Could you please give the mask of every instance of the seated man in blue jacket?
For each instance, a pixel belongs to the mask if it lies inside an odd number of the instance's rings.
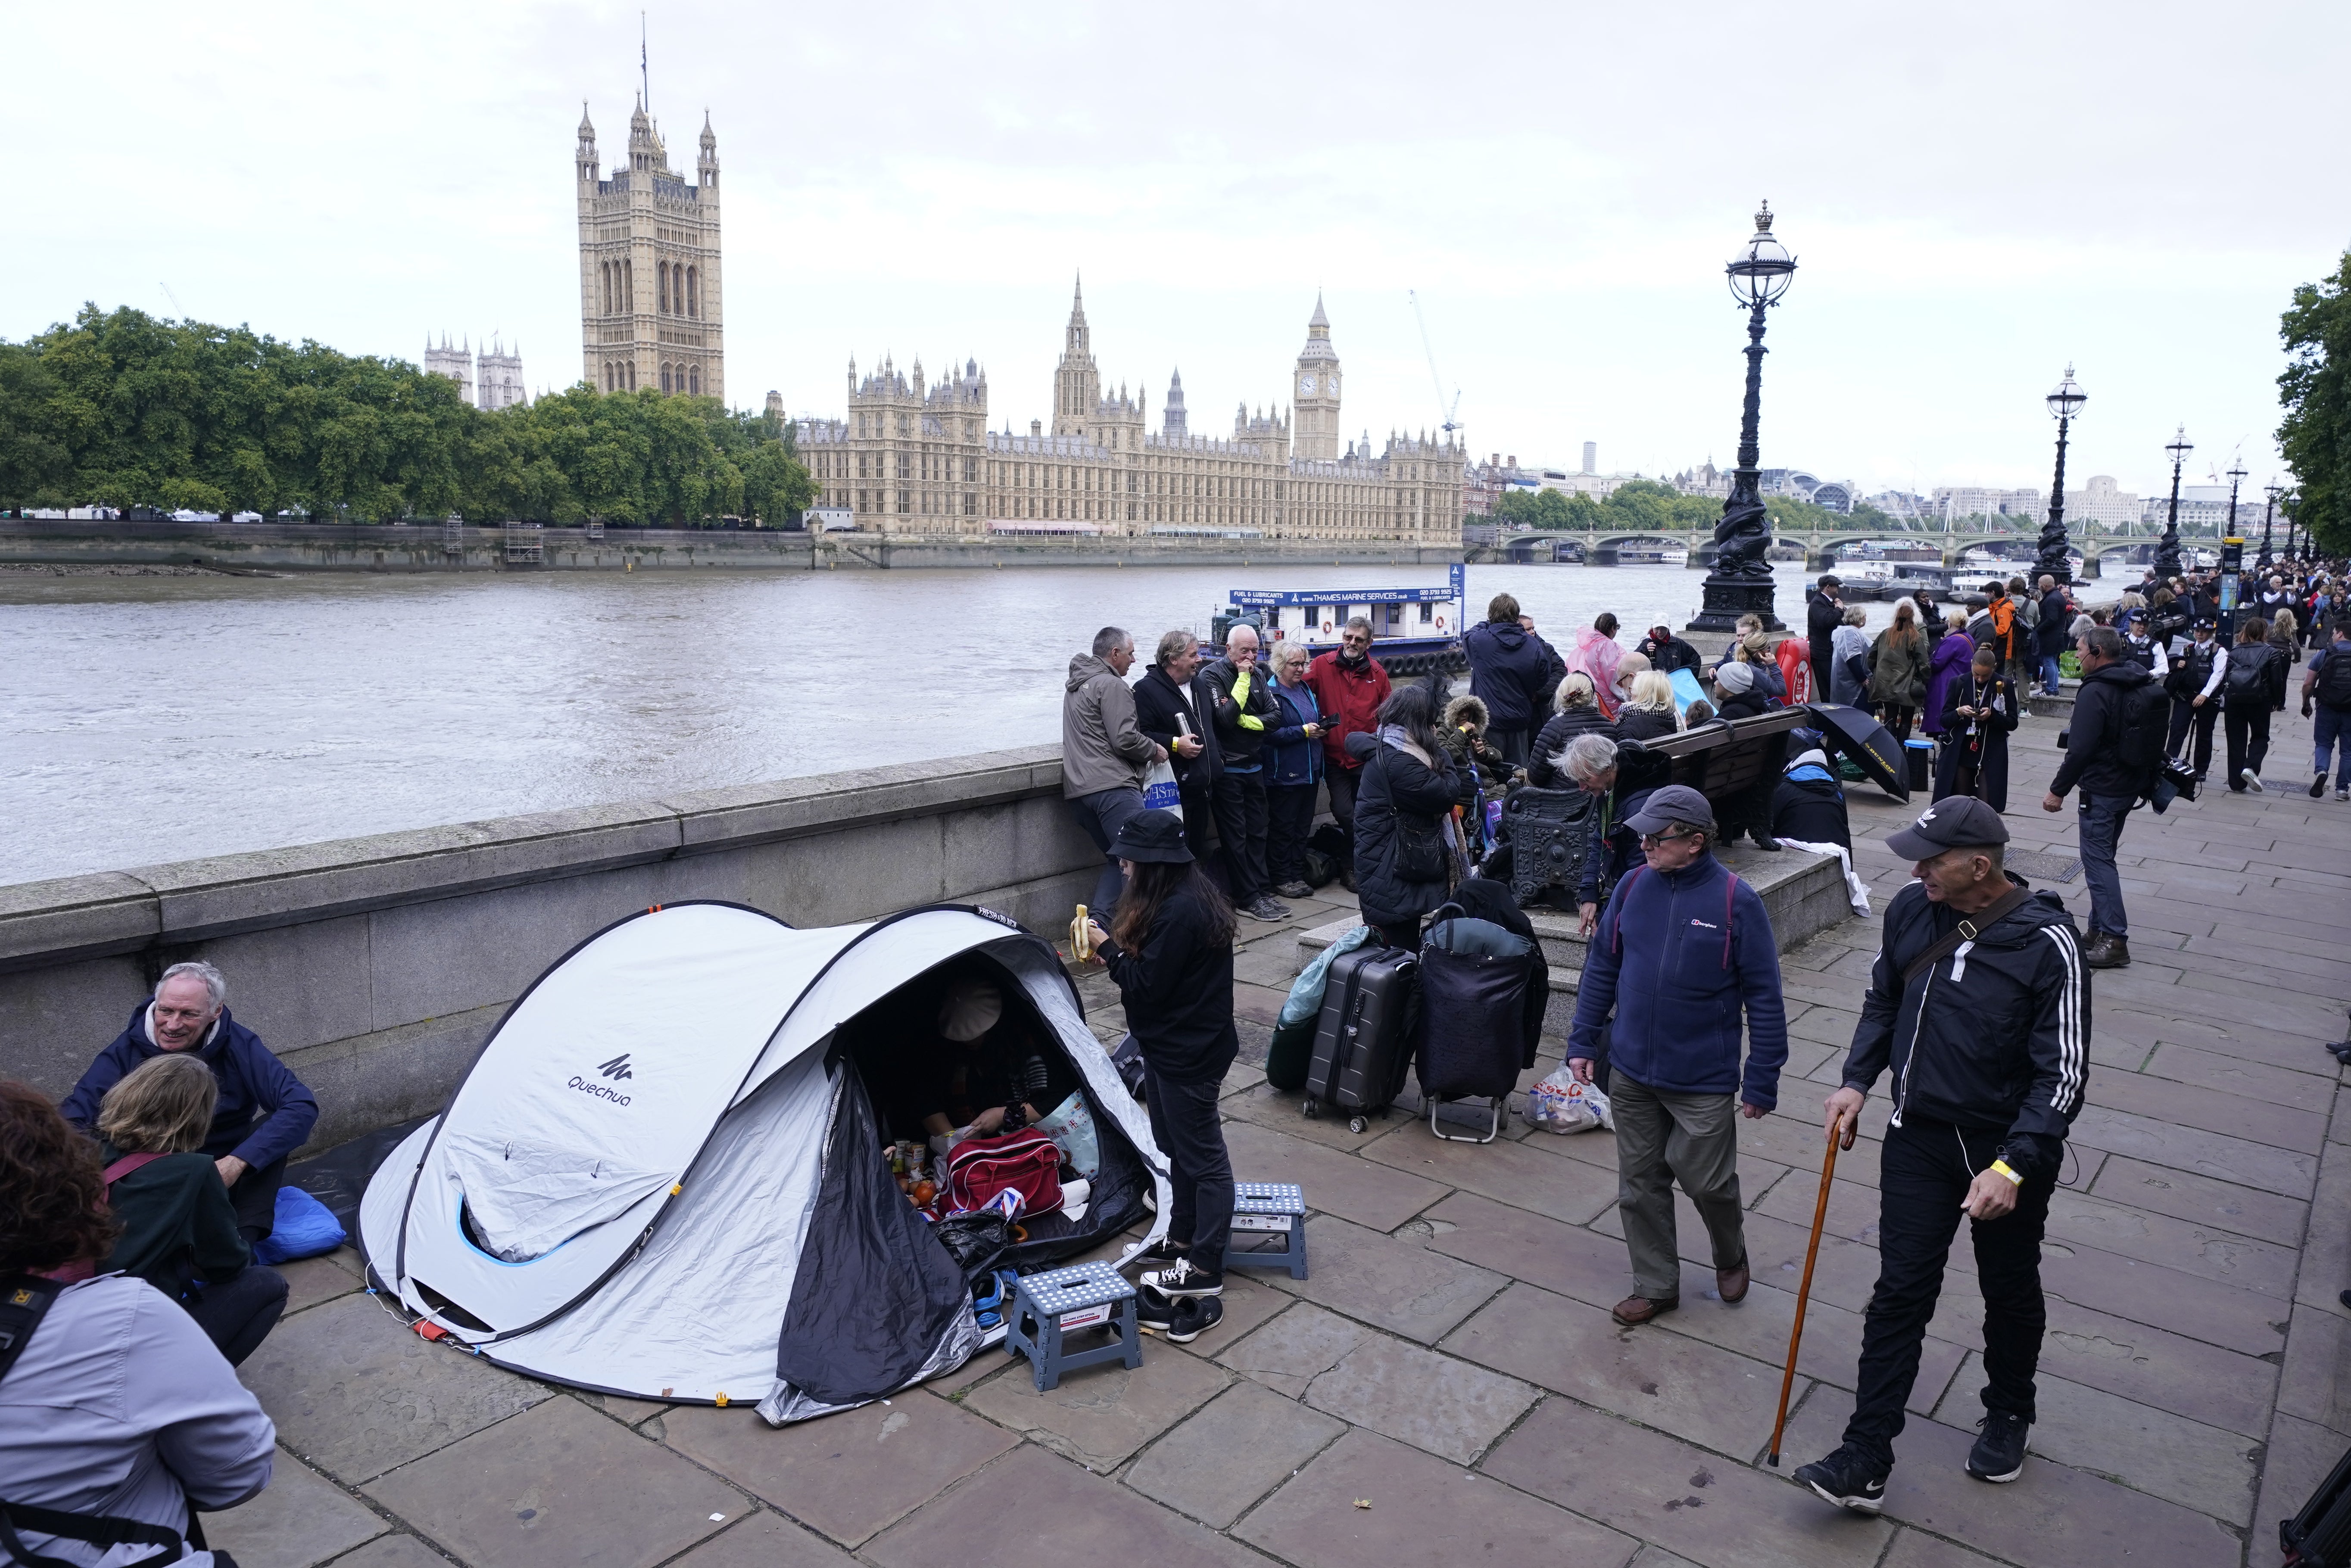
[[[276,1200],[288,1155],[307,1140],[319,1113],[314,1096],[249,1030],[236,1023],[225,1010],[226,981],[219,970],[204,962],[181,962],[165,969],[152,997],[135,1011],[126,1030],[99,1054],[60,1107],[68,1121],[88,1131],[95,1128],[100,1102],[108,1090],[140,1064],[169,1052],[191,1051],[210,1068],[219,1086],[212,1132],[201,1150],[213,1158],[230,1194],[240,1231],[249,1247],[272,1231]]]
[[[1716,822],[1705,796],[1686,785],[1656,788],[1625,822],[1639,837],[1646,864],[1625,876],[1610,898],[1585,958],[1567,1056],[1579,1079],[1588,1083],[1600,1030],[1614,1007],[1611,1093],[1620,1174],[1620,1210],[1635,1281],[1634,1293],[1611,1310],[1620,1324],[1638,1325],[1679,1305],[1680,1272],[1672,1189],[1677,1178],[1707,1226],[1719,1297],[1726,1304],[1742,1301],[1750,1283],[1737,1163],[1735,1116],[1756,1119],[1772,1111],[1788,1041],[1775,939],[1761,897],[1710,854]],[[1741,1010],[1748,1041],[1742,1084]]]

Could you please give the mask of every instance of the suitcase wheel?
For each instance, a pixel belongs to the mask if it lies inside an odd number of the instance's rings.
[[[1301,1114],[1305,1118],[1311,1119],[1318,1117],[1320,1107],[1319,1101],[1314,1097],[1310,1096],[1302,1102]]]
[[[1349,1129],[1352,1133],[1359,1135],[1364,1133],[1366,1129],[1367,1124],[1366,1119],[1362,1116],[1358,1115],[1350,1118],[1349,1125]]]

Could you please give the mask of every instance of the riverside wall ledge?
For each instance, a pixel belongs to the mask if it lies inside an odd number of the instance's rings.
[[[578,527],[532,530],[539,560],[508,562],[503,527],[465,525],[453,535],[441,524],[244,524],[0,519],[0,564],[28,566],[195,566],[234,573],[526,574],[569,571],[998,569],[1007,566],[1442,566],[1463,558],[1458,545],[1286,542],[1270,540],[1003,537],[961,538],[748,529],[676,530],[611,528],[595,539]]]
[[[567,950],[614,920],[652,905],[712,898],[751,905],[801,927],[844,923],[931,901],[980,903],[1040,931],[1058,929],[1094,881],[1101,857],[1061,804],[1060,748],[1043,746],[423,829],[0,888],[0,1073],[62,1095],[172,961],[203,957],[229,975],[232,1007],[318,1092],[323,1112],[313,1147],[437,1109],[508,1002]]]

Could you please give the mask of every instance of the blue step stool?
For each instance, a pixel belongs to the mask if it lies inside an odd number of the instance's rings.
[[[1240,1182],[1236,1184],[1232,1229],[1225,1253],[1223,1267],[1282,1268],[1299,1281],[1309,1277],[1303,1226],[1306,1214],[1301,1188],[1296,1184]],[[1264,1238],[1278,1236],[1283,1244],[1277,1248],[1259,1245]]]
[[[1055,1388],[1063,1373],[1120,1359],[1130,1369],[1141,1366],[1142,1355],[1135,1288],[1107,1262],[1097,1261],[1019,1277],[1007,1317],[1006,1350],[1030,1358],[1034,1385],[1040,1393]],[[1091,1349],[1071,1352],[1064,1347],[1064,1334],[1107,1324],[1113,1333],[1109,1342]]]

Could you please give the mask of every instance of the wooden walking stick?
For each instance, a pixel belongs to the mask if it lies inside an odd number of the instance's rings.
[[[1785,1424],[1816,1258],[1824,1228],[1826,1212],[1839,1147],[1838,1126],[1832,1122],[1828,1134],[1815,1215],[1804,1264],[1775,1423],[1767,1461],[1771,1467],[1778,1469]]]

